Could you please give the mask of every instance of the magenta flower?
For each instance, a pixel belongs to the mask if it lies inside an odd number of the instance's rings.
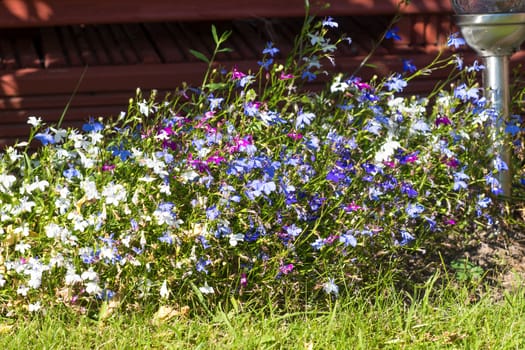
[[[216,155],[212,156],[211,156],[205,161],[209,164],[210,163],[218,164],[217,165],[226,160],[224,159],[226,158]]]
[[[445,224],[450,225],[455,225],[456,223],[456,221],[454,219],[450,218],[449,219],[445,219]]]
[[[345,206],[344,209],[347,212],[353,212],[362,209],[362,207],[361,206],[356,204],[355,202],[351,202],[351,203]]]
[[[234,67],[232,71],[232,79],[235,80],[241,79],[247,76],[246,75],[246,74],[239,71],[238,71],[237,67]]]
[[[292,272],[294,267],[294,265],[292,264],[284,264],[286,265],[281,265],[279,268],[280,273],[286,275]]]
[[[451,125],[451,123],[450,119],[446,116],[441,116],[437,118],[436,119],[435,124],[436,126],[443,125]]]
[[[116,166],[113,164],[104,164],[102,167],[102,171],[112,171],[114,170]]]
[[[281,80],[285,80],[294,78],[294,75],[292,74],[287,74],[283,72],[281,72],[279,79]]]
[[[459,162],[457,159],[453,158],[450,158],[446,160],[445,163],[447,166],[454,168],[458,167],[460,163]]]
[[[295,141],[299,140],[303,138],[303,135],[299,133],[298,133],[290,132],[292,133],[288,133],[287,136],[291,138]]]
[[[241,276],[240,283],[242,287],[246,287],[248,282],[246,273],[242,273]]]

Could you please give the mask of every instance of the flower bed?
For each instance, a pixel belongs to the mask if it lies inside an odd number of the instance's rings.
[[[440,236],[496,226],[500,188],[497,175],[507,167],[487,145],[497,143],[487,126],[498,124],[497,116],[484,99],[475,80],[481,65],[462,66],[460,58],[437,59],[428,67],[406,66],[406,71],[368,81],[336,74],[325,90],[315,94],[301,89],[301,84],[322,74],[338,45],[351,45],[348,38],[329,39],[335,20],[307,18],[291,55],[281,64],[272,59],[279,49],[269,43],[262,53],[259,72],[244,72],[234,67],[214,68],[214,55],[225,50],[228,33],[211,32],[217,46],[211,58],[195,51],[194,55],[211,65],[200,87],[183,86],[170,98],[161,102],[138,95],[125,112],[113,120],[91,120],[78,130],[48,125],[36,116],[28,119],[33,128],[29,141],[7,149],[0,157],[0,207],[1,233],[0,289],[3,315],[26,309],[36,311],[60,304],[88,311],[110,303],[127,309],[167,303],[207,308],[230,299],[258,303],[293,301],[300,303],[327,302],[344,293],[351,293],[371,280],[386,264],[424,249]],[[400,95],[413,77],[458,65],[457,85],[442,84],[426,97]],[[29,143],[37,140],[43,144],[35,153],[28,152]],[[462,45],[461,39],[452,35],[449,44]],[[386,37],[395,40],[395,31],[385,31]]]

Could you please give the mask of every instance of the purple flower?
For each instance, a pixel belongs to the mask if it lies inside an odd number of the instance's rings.
[[[196,266],[196,270],[199,272],[203,272],[207,274],[208,272],[209,271],[205,268],[212,263],[212,261],[208,259],[201,258],[197,261]]]
[[[279,268],[280,275],[281,274],[287,275],[293,271],[294,265],[292,264],[284,264],[286,265],[281,264],[281,266]]]
[[[220,212],[216,206],[217,205],[214,205],[206,209],[206,215],[208,219],[212,221],[217,219],[219,217],[220,213]]]
[[[485,69],[485,66],[481,64],[476,60],[475,60],[472,66],[468,67],[467,68],[467,72],[471,72],[473,71],[478,72]]]
[[[398,243],[402,246],[403,246],[408,244],[416,238],[406,230],[402,230],[400,231],[401,237],[401,242]]]
[[[486,184],[490,186],[491,192],[496,195],[498,195],[503,193],[503,190],[499,181],[499,180],[494,177],[490,174],[489,174],[485,176]]]
[[[34,138],[42,143],[42,145],[53,144],[55,143],[55,140],[53,136],[49,131],[49,129],[46,129],[46,131],[42,133],[37,133],[34,137]]]
[[[314,250],[318,251],[322,249],[322,248],[325,244],[325,240],[321,238],[317,238],[313,243],[310,243]]]
[[[325,27],[337,28],[338,27],[338,23],[334,21],[335,20],[331,17],[327,17],[326,19],[322,21],[322,26]]]
[[[353,234],[350,232],[352,231],[348,231],[348,232],[344,234],[339,237],[339,241],[346,247],[350,246],[355,247],[357,246],[357,240]]]
[[[102,131],[104,128],[103,124],[102,124],[99,122],[94,121],[94,119],[92,118],[90,118],[88,123],[87,123],[82,126],[82,130],[85,132],[95,132]]]
[[[401,186],[401,193],[407,194],[408,198],[414,198],[418,196],[418,192],[413,188],[411,184],[407,183],[403,183]]]
[[[163,243],[169,244],[169,245],[173,244],[173,238],[167,231],[163,233],[163,236],[159,237],[158,240]]]
[[[248,283],[248,281],[246,273],[242,273],[241,275],[240,282],[241,287],[246,287]]]
[[[387,31],[385,35],[385,39],[392,39],[397,41],[401,40],[401,37],[398,35],[399,29],[398,27],[394,27],[388,30]]]
[[[262,52],[264,54],[273,57],[278,53],[279,53],[279,49],[274,47],[272,42],[268,42]]]
[[[450,47],[454,46],[456,49],[466,44],[465,40],[464,39],[459,37],[459,33],[454,33],[450,35],[447,41],[447,46]]]
[[[422,205],[418,203],[412,204],[414,203],[409,203],[406,208],[405,210],[409,217],[411,218],[415,218],[419,217],[421,213],[425,210],[425,207]]]
[[[413,62],[414,62],[413,59],[403,59],[403,71],[412,73],[416,71],[417,69]]]
[[[316,74],[313,73],[309,71],[304,71],[302,74],[301,78],[308,81],[309,82],[314,81],[316,78]]]
[[[63,171],[63,176],[66,178],[70,180],[73,178],[78,177],[80,176],[80,172],[76,169],[72,167],[69,168]]]
[[[446,116],[440,116],[436,118],[435,123],[436,126],[443,125],[451,125],[451,123],[450,119]]]
[[[397,75],[392,76],[385,84],[389,91],[401,92],[407,85],[406,81],[402,79],[400,74],[395,74]]]
[[[508,169],[508,167],[505,161],[501,159],[501,158],[498,154],[494,160],[494,167],[499,171],[507,171]]]
[[[467,189],[468,186],[466,182],[464,181],[469,179],[469,176],[467,175],[463,172],[457,172],[453,174],[454,178],[454,182],[453,187],[454,191],[457,191],[461,189]]]
[[[337,183],[344,179],[345,179],[346,176],[343,170],[338,168],[334,168],[327,174],[326,179],[333,182]]]

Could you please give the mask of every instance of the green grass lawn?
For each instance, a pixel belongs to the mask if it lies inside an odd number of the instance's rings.
[[[393,288],[382,287],[346,300],[338,300],[329,311],[307,310],[303,312],[279,313],[269,310],[253,310],[246,306],[230,307],[231,311],[213,310],[210,316],[191,316],[186,312],[171,318],[161,319],[153,312],[129,314],[116,312],[101,320],[77,315],[65,310],[54,310],[32,319],[4,320],[0,324],[0,349],[9,349],[379,349],[523,349],[525,345],[525,296],[523,291],[504,292],[500,290],[458,285],[437,286],[432,279],[428,284],[412,294],[396,292]]]

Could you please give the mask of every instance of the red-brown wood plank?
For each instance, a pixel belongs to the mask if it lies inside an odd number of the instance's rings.
[[[165,23],[145,23],[144,27],[149,36],[155,43],[160,56],[162,61],[171,63],[184,61],[185,57],[181,50],[171,36],[168,29],[166,27]]]
[[[0,52],[3,69],[8,70],[13,70],[17,68],[17,61],[14,53],[15,51],[12,42],[9,38],[0,38]]]
[[[148,64],[153,63],[161,63],[162,60],[151,41],[148,40],[143,31],[139,26],[126,24],[122,26],[123,29],[129,40],[131,45],[140,59],[140,62]]]
[[[104,45],[104,41],[100,37],[94,25],[83,26],[83,33],[86,39],[89,44],[89,46],[92,50],[93,54],[96,58],[97,65],[105,65],[112,64],[112,61],[108,52],[108,48]]]
[[[44,68],[52,68],[63,67],[67,65],[67,61],[63,50],[58,37],[58,34],[55,28],[49,28],[45,27],[40,29],[40,35],[42,47],[44,58]]]
[[[36,51],[31,32],[30,33],[17,37],[14,41],[14,47],[15,53],[18,59],[18,63],[20,67],[30,67],[32,68],[41,66],[39,57]]]
[[[67,58],[68,63],[73,66],[83,66],[84,62],[71,31],[70,27],[59,27],[57,28],[59,39],[64,49],[64,52]]]
[[[106,51],[109,57],[111,64],[123,64],[127,63],[119,43],[115,41],[114,36],[109,26],[105,25],[97,25],[92,27],[97,33],[102,45]]]
[[[90,44],[86,36],[84,27],[76,26],[71,26],[69,28],[72,35],[73,43],[70,42],[69,45],[73,44],[77,46],[83,63],[83,65],[87,65],[89,66],[97,64],[97,59],[95,54],[95,50]]]
[[[41,1],[15,0],[3,0],[0,4],[0,21],[3,27],[45,26],[77,24],[132,23],[170,21],[189,21],[218,20],[240,18],[275,17],[300,17],[305,15],[304,0],[241,0],[195,0],[191,1],[183,0],[154,0],[150,1],[136,0],[116,0],[106,1],[84,0],[53,0]],[[312,14],[337,16],[387,14],[394,14],[397,10],[400,0],[331,0],[328,9],[325,2],[310,1]],[[450,1],[422,0],[412,0],[408,6],[401,6],[401,11],[405,13],[452,13]]]
[[[179,23],[167,23],[167,28],[173,38],[175,38],[179,47],[183,48],[182,52],[185,56],[185,62],[195,62],[200,61],[190,53],[189,49],[197,49],[194,45],[193,47],[194,43],[182,29]],[[204,53],[209,54],[207,50]]]
[[[126,33],[122,27],[123,26],[118,24],[114,24],[108,26],[110,32],[115,43],[115,49],[118,49],[121,53],[126,63],[131,64],[139,63],[139,56],[130,43],[130,40]]]

